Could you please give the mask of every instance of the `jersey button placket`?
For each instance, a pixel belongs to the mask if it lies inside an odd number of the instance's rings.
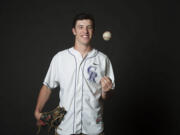
[[[82,71],[81,69],[83,64],[83,60],[81,59],[79,59],[78,64],[77,76],[77,80],[76,84],[77,82],[76,86],[77,84],[76,95],[76,99],[75,104],[76,108],[75,111],[76,109],[75,114],[76,119],[75,124],[75,130],[76,132],[74,133],[80,133],[81,131],[82,124],[81,126],[82,117],[81,119],[82,113],[82,97],[83,99],[82,94],[82,84],[83,86],[82,81]]]

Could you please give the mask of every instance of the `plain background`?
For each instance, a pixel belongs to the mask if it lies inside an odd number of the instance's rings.
[[[175,0],[162,1],[140,0],[95,0],[78,0],[70,1],[66,0],[46,1],[33,1],[29,0],[23,1],[0,0],[0,28],[1,38],[0,42],[1,50],[1,105],[1,127],[1,134],[12,135],[35,135],[37,130],[34,115],[34,111],[38,94],[52,57],[59,51],[73,46],[74,38],[71,31],[72,19],[76,13],[83,12],[88,12],[94,15],[96,22],[95,38],[93,40],[93,46],[108,55],[113,65],[116,81],[116,88],[113,97],[105,102],[104,118],[105,124],[105,130],[108,135],[180,135],[180,94],[179,90],[180,86],[180,71],[179,73],[180,63],[179,45],[178,16],[179,6]],[[46,111],[53,109],[58,103],[58,89],[54,89],[51,98],[44,109]],[[112,39],[108,42],[103,41],[102,33],[107,30],[112,31]],[[41,134],[46,135],[48,130],[44,129]]]

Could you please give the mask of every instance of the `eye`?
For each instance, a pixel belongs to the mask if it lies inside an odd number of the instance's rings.
[[[88,29],[93,29],[92,25],[90,25],[89,24]]]
[[[81,25],[79,25],[79,29],[83,29],[83,26]]]

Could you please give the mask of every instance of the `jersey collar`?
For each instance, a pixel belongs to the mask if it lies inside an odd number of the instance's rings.
[[[81,57],[82,58],[81,54],[80,53],[80,52],[75,49],[73,48],[75,47],[71,47],[70,49],[69,47],[69,51],[77,57]],[[94,57],[97,53],[98,51],[96,49],[92,48],[93,49],[89,52],[88,53],[86,57],[87,58]]]

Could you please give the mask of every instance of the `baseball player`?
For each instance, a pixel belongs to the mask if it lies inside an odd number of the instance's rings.
[[[94,19],[91,14],[81,13],[75,16],[73,23],[72,31],[75,37],[74,46],[65,50],[58,52],[53,58],[51,62],[38,97],[37,103],[34,114],[38,124],[41,124],[40,119],[42,110],[45,104],[49,98],[52,90],[58,86],[60,87],[59,98],[60,96],[60,101],[59,106],[64,107],[67,112],[65,115],[63,120],[56,130],[56,134],[59,135],[86,134],[84,135],[98,135],[103,134],[104,129],[102,116],[103,110],[103,101],[107,96],[110,91],[115,87],[113,70],[111,63],[109,59],[106,55],[99,51],[95,49],[91,46],[91,41],[95,28],[95,24]]]

